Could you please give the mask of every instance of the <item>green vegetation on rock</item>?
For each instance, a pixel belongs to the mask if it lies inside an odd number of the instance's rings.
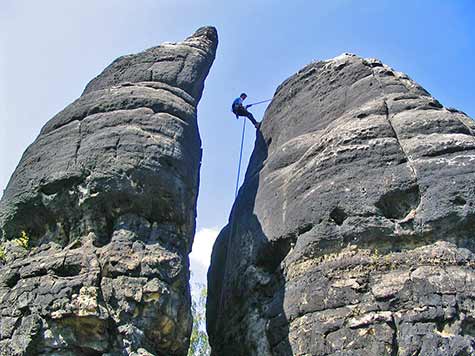
[[[199,293],[198,298],[194,299],[192,303],[193,327],[191,336],[190,341],[190,347],[188,352],[188,356],[206,356],[210,355],[211,350],[209,344],[205,326],[205,310],[206,304],[207,290],[205,286],[199,284]]]
[[[1,245],[0,243],[0,262],[5,262],[6,258],[5,248],[2,243]]]
[[[13,240],[14,243],[21,247],[25,249],[29,249],[30,245],[30,239],[26,232],[24,231],[22,231],[19,237]]]

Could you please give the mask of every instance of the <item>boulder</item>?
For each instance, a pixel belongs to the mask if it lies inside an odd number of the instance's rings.
[[[187,355],[192,322],[190,303],[188,256],[194,236],[201,150],[196,108],[201,96],[205,79],[214,59],[217,45],[217,34],[214,28],[205,26],[181,43],[166,43],[137,54],[120,57],[89,83],[81,97],[48,121],[35,141],[25,152],[6,189],[0,203],[1,246],[0,251],[0,355],[55,355],[59,356],[90,355]]]
[[[473,252],[475,248],[475,124],[462,111],[445,108],[424,89],[410,78],[375,59],[366,59],[350,54],[344,54],[334,59],[312,63],[284,82],[277,90],[264,118],[244,181],[231,212],[228,225],[222,230],[215,244],[208,276],[207,325],[214,356],[355,355],[467,355],[475,353],[475,256]]]

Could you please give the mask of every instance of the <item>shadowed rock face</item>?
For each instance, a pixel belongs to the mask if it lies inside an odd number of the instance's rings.
[[[409,77],[373,59],[365,59],[346,54],[330,60],[310,64],[279,87],[264,119],[244,182],[231,213],[229,224],[222,231],[214,247],[209,273],[208,328],[214,355],[466,355],[475,353],[475,258],[474,252],[475,212],[475,126],[466,115],[456,110],[445,108]]]
[[[88,84],[82,96],[49,121],[33,144],[25,152],[7,187],[0,204],[0,224],[2,231],[2,266],[0,270],[0,355],[186,355],[191,327],[188,256],[194,234],[201,151],[201,144],[197,126],[196,107],[201,96],[205,78],[214,59],[217,45],[216,29],[201,28],[182,43],[160,45],[138,54],[120,57]],[[28,236],[28,248],[18,246],[21,234]]]

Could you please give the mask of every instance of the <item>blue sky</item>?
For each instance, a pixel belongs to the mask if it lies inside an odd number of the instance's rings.
[[[194,249],[195,258],[204,264],[194,272],[202,278],[213,236],[226,222],[233,200],[241,130],[241,126],[229,111],[230,102],[243,90],[249,94],[248,102],[270,98],[281,82],[305,65],[315,60],[334,57],[344,52],[351,52],[366,57],[376,57],[397,70],[405,72],[422,85],[444,105],[455,107],[475,118],[475,28],[475,2],[468,0],[400,0],[396,1],[304,0],[281,1],[261,0],[248,1],[196,0],[2,0],[0,10],[0,190],[4,189],[25,148],[33,141],[46,121],[80,95],[86,83],[118,56],[139,51],[166,41],[180,41],[202,25],[216,25],[220,38],[217,57],[207,81],[204,95],[199,107],[199,123],[204,149],[198,210],[198,226],[201,236]],[[248,124],[244,154],[244,170],[253,147],[254,135]],[[259,120],[265,109],[264,105],[252,109]]]

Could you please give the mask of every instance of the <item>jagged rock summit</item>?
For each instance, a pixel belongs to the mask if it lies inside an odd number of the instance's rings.
[[[196,107],[201,96],[205,79],[214,59],[217,45],[217,33],[213,27],[204,27],[181,43],[160,45],[140,53],[119,58],[88,84],[82,96],[49,121],[33,144],[25,152],[7,187],[0,204],[0,224],[2,235],[0,250],[0,351],[1,356],[25,355],[89,356],[98,355],[187,355],[191,326],[188,255],[194,235],[201,149],[197,123]]]
[[[208,281],[207,323],[214,356],[355,355],[375,356],[388,355],[475,355],[475,239],[475,127],[472,120],[457,110],[445,108],[425,90],[407,76],[374,59],[364,59],[348,53],[330,60],[312,63],[284,82],[277,90],[264,118],[244,181],[232,210],[228,224],[221,232],[214,246]]]

